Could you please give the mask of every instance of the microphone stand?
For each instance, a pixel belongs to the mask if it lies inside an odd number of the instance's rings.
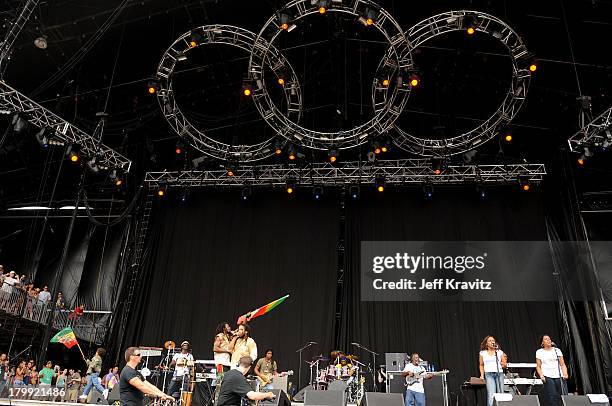
[[[376,361],[376,356],[379,355],[379,354],[365,347],[358,343],[350,343],[356,347],[368,352],[372,354],[373,360],[373,369],[371,369],[373,380],[373,392],[377,392],[378,390],[376,383],[376,370],[377,366]]]
[[[569,394],[567,392],[567,391],[561,369],[560,362],[559,354],[558,354],[556,346],[551,347],[555,353],[557,360],[558,369],[560,382],[561,396]]]
[[[497,393],[502,393],[500,386],[500,364],[498,356],[498,346],[496,345],[494,349],[495,353],[496,364],[497,374],[496,379],[495,377],[496,387]]]
[[[305,345],[296,351],[299,355],[299,360],[298,379],[298,391],[301,390],[301,380],[302,360],[302,352],[306,349],[315,344],[312,342],[310,342]]]

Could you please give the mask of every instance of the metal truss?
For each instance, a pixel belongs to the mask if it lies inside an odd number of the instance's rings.
[[[13,44],[25,25],[33,11],[37,6],[40,0],[27,0],[15,20],[10,23],[10,27],[6,33],[4,38],[0,45],[0,78],[5,70],[5,67],[9,59]]]
[[[416,24],[407,31],[408,40],[414,50],[431,39],[450,32],[467,30],[469,24],[476,32],[487,34],[498,40],[508,49],[512,68],[512,78],[510,86],[502,103],[492,115],[477,127],[460,135],[442,139],[433,139],[414,136],[394,124],[393,128],[395,133],[392,137],[395,144],[404,150],[422,156],[433,156],[442,157],[462,153],[473,149],[495,137],[501,127],[508,124],[515,117],[527,95],[531,74],[529,64],[531,56],[522,40],[514,30],[503,21],[496,17],[482,12],[466,10],[459,10],[442,13],[428,18]],[[372,88],[376,87],[378,78],[385,76],[385,67],[381,61]],[[386,57],[390,55],[391,51],[387,50]]]
[[[187,58],[189,52],[197,47],[213,44],[229,45],[244,50],[250,54],[253,49],[256,35],[250,31],[239,27],[226,25],[208,25],[196,28],[183,34],[166,50],[159,64],[156,75],[160,85],[158,93],[158,100],[164,116],[172,128],[178,135],[187,139],[195,148],[208,155],[223,160],[242,162],[251,162],[263,159],[273,155],[273,136],[262,142],[248,145],[231,145],[220,142],[207,135],[206,131],[191,123],[182,111],[175,98],[172,79],[177,63]],[[284,99],[288,117],[296,121],[300,119],[302,107],[302,97],[298,78],[289,62],[276,47],[266,44],[269,50],[271,63],[267,66],[276,75],[275,83],[282,79]],[[258,82],[253,85],[258,87],[263,85]]]
[[[438,175],[434,174],[429,160],[421,159],[405,159],[375,162],[348,162],[335,165],[328,163],[318,163],[304,167],[280,165],[264,165],[240,167],[230,178],[224,170],[165,172],[148,172],[145,177],[145,183],[173,187],[267,187],[284,186],[289,180],[304,186],[341,186],[355,184],[374,184],[378,178],[383,177],[385,183],[399,186],[404,185],[429,183],[436,184],[462,184],[471,183],[494,184],[508,184],[520,181],[540,182],[546,174],[545,164],[511,164],[448,166]]]
[[[393,16],[375,2],[370,0],[326,1],[324,8],[320,2],[309,0],[292,0],[280,9],[265,23],[257,36],[249,62],[248,75],[256,85],[253,90],[253,101],[260,114],[271,128],[279,135],[293,143],[314,149],[342,149],[355,147],[384,132],[391,127],[407,103],[411,90],[406,77],[402,79],[402,75],[407,75],[413,67],[410,45],[403,31]],[[393,80],[373,87],[374,115],[369,121],[350,129],[333,132],[323,132],[305,128],[281,112],[270,97],[265,80],[266,66],[272,66],[275,74],[277,68],[283,68],[277,64],[270,50],[273,43],[282,35],[290,35],[295,26],[306,17],[320,14],[322,7],[325,13],[337,13],[342,14],[378,31],[383,35],[389,45],[389,50],[382,63],[400,72]]]
[[[52,139],[65,144],[75,144],[79,146],[81,155],[96,159],[97,165],[102,169],[121,169],[127,172],[130,168],[131,161],[109,147],[101,143],[95,138],[71,124],[0,80],[0,110],[18,113],[26,120],[41,129],[48,129],[53,131]]]
[[[612,106],[605,111],[568,139],[568,142],[571,152],[583,152],[585,147],[606,147],[612,145]]]

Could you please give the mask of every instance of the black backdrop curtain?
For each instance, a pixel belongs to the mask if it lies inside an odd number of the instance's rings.
[[[287,200],[284,192],[270,193],[256,197],[245,205],[235,193],[212,194],[203,192],[193,194],[186,206],[169,201],[157,209],[157,217],[152,231],[151,260],[144,270],[144,285],[129,326],[125,346],[134,345],[160,346],[166,340],[190,340],[197,359],[212,359],[214,331],[219,322],[228,321],[234,326],[239,315],[287,294],[291,297],[270,313],[250,322],[260,355],[268,348],[274,349],[281,370],[294,369],[297,376],[298,356],[295,351],[310,340],[320,343],[304,352],[305,359],[332,346],[336,282],[336,257],[329,254],[336,252],[338,227],[336,205],[333,201],[317,203],[306,199]],[[302,369],[302,383],[307,381],[307,368]]]
[[[511,362],[535,362],[535,352],[539,335],[546,333],[556,337],[558,333],[555,303],[435,302],[361,302],[360,297],[359,263],[361,241],[376,240],[454,241],[473,240],[546,240],[542,195],[535,193],[526,194],[506,189],[490,190],[488,200],[478,200],[474,191],[462,189],[437,191],[434,201],[423,201],[418,190],[411,192],[385,193],[384,197],[370,196],[347,206],[346,227],[347,251],[347,271],[343,293],[343,313],[339,339],[342,347],[349,348],[349,343],[355,341],[378,352],[418,352],[422,358],[434,362],[438,369],[449,369],[449,388],[454,403],[461,383],[471,376],[478,376],[478,354],[480,341],[488,334],[495,336]],[[370,357],[365,352],[359,354],[369,361]],[[379,358],[376,363],[384,365],[384,358]]]

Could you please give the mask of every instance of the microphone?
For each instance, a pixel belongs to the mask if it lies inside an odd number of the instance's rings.
[[[355,342],[351,342],[350,344],[354,346],[360,347],[360,344]]]
[[[316,342],[309,342],[310,345],[315,344],[319,344]]]
[[[497,343],[496,342],[493,346],[493,348],[497,350],[498,348],[499,350],[499,347]]]
[[[557,347],[556,343],[551,341],[551,347]]]

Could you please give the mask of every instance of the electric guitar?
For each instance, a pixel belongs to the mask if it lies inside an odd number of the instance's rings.
[[[272,383],[275,376],[275,375],[271,373],[266,374],[262,373],[262,375],[266,378],[267,382],[262,379],[261,377],[257,376],[257,378],[259,381],[261,385],[265,385],[269,383]],[[289,370],[291,371],[282,372],[277,375],[276,376],[280,377],[287,376],[291,376],[294,374],[293,370]]]
[[[405,381],[406,379],[405,386],[408,387],[416,383],[422,378],[428,375],[436,376],[440,376],[445,375],[449,373],[449,370],[445,370],[433,372],[428,372],[424,370],[416,373],[411,376],[406,376]]]

